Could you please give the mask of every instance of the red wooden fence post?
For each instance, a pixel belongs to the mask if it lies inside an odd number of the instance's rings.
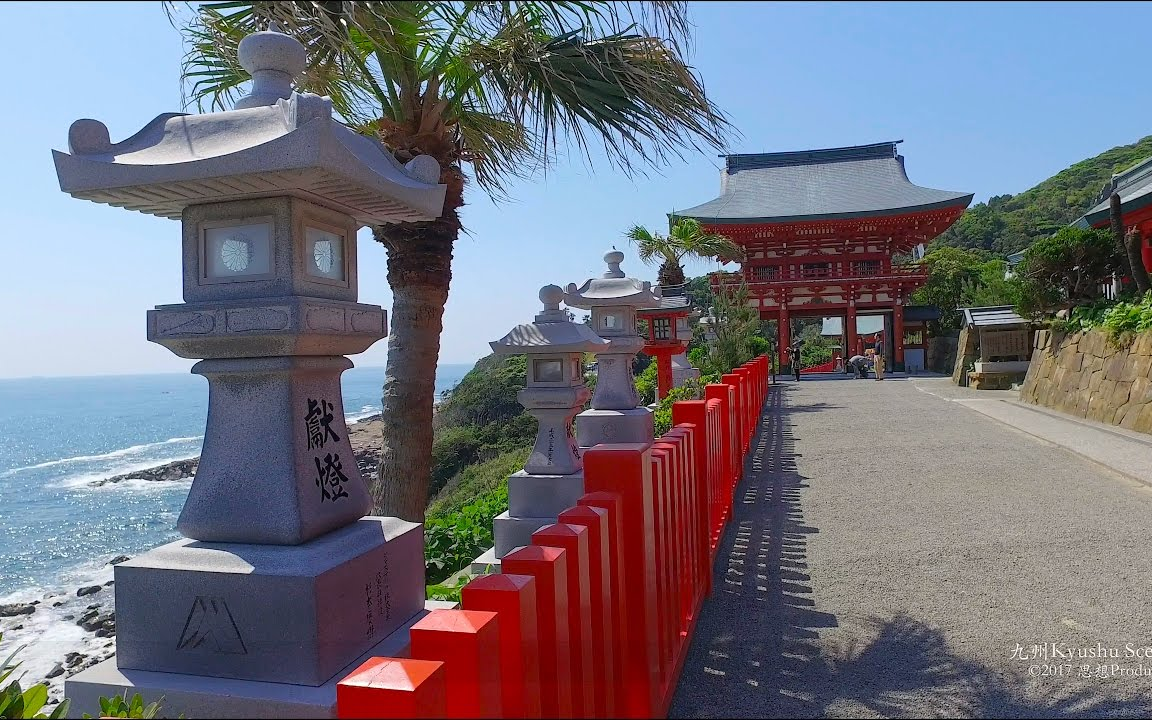
[[[501,717],[501,680],[499,663],[492,662],[490,658],[499,657],[500,641],[497,617],[494,612],[457,610],[434,610],[414,624],[409,631],[411,653],[414,659],[437,660],[444,663],[447,689],[447,716],[453,718]]]
[[[542,716],[546,718],[572,718],[572,656],[568,632],[569,617],[568,612],[567,559],[564,549],[532,545],[519,548],[503,557],[501,568],[504,573],[534,576],[536,585],[536,609],[539,644]]]
[[[337,717],[345,718],[445,718],[447,693],[443,663],[438,661],[374,657],[368,660],[337,684]]]
[[[704,597],[711,594],[710,538],[707,478],[708,474],[706,403],[700,400],[673,402],[673,424],[678,425],[692,425],[693,480],[692,487],[693,504],[695,513],[695,530],[697,546],[697,554],[694,559],[697,564],[697,576],[700,589]]]
[[[461,590],[461,606],[465,609],[497,612],[500,634],[500,660],[502,672],[502,705],[504,718],[540,718],[541,711],[540,663],[535,580],[532,576],[511,574],[489,574],[474,578]]]
[[[686,631],[694,612],[693,595],[696,586],[693,560],[693,543],[692,522],[695,514],[691,505],[690,481],[691,469],[691,456],[689,451],[690,433],[685,427],[674,427],[663,437],[662,442],[674,444],[677,459],[675,483],[676,503],[675,533],[677,557],[676,576],[678,580],[679,611],[678,615],[680,622],[679,628],[682,632]]]
[[[606,578],[610,583],[614,634],[607,636],[611,649],[615,671],[613,679],[616,708],[615,715],[621,715],[626,712],[626,676],[624,672],[630,640],[638,635],[630,628],[627,613],[628,599],[625,593],[625,568],[623,546],[622,500],[619,494],[610,492],[591,492],[578,499],[578,508],[586,508],[603,512],[606,523],[606,534],[608,545],[608,562]]]
[[[588,529],[590,569],[589,574],[590,585],[593,665],[596,711],[597,717],[613,717],[618,714],[616,701],[619,678],[616,669],[621,666],[616,638],[620,621],[617,614],[617,606],[612,594],[612,570],[608,511],[597,507],[577,506],[560,512],[558,519],[560,523],[583,526]]]
[[[586,527],[566,524],[551,524],[536,530],[532,535],[532,545],[565,549],[567,557],[568,628],[572,662],[573,714],[578,717],[592,717],[594,707],[591,626],[590,569],[588,531]]]
[[[673,666],[675,642],[675,608],[678,604],[674,587],[674,577],[672,567],[671,506],[671,489],[674,447],[657,441],[652,447],[652,470],[654,490],[654,517],[657,570],[657,597],[660,658],[661,662],[661,684],[666,683]]]
[[[623,594],[627,597],[625,622],[629,624],[629,641],[622,671],[626,690],[622,713],[631,717],[650,717],[656,713],[658,705],[659,660],[656,646],[657,638],[656,616],[651,610],[655,603],[655,559],[653,535],[653,493],[649,444],[599,444],[583,453],[585,488],[591,492],[608,491],[620,495],[622,538],[620,558],[624,565]]]

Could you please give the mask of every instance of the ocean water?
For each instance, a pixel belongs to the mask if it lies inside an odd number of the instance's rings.
[[[111,579],[110,559],[121,554],[132,556],[178,537],[174,527],[191,482],[128,481],[96,487],[94,481],[199,455],[207,410],[208,388],[206,379],[189,373],[156,375],[0,380],[0,603],[36,600],[54,593],[74,591],[77,585]],[[384,368],[353,368],[343,374],[342,387],[345,412],[349,423],[379,412]],[[472,366],[444,364],[437,369],[436,393],[452,388]]]

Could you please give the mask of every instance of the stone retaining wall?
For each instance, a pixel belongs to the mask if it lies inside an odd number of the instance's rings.
[[[1060,334],[1046,330],[1037,332],[1028,373],[1020,393],[1021,401],[1045,406],[1076,416],[1116,425],[1124,428],[1152,434],[1152,333],[1141,333],[1129,347],[1117,347],[1110,343],[1107,334],[1097,331],[1069,334]]]

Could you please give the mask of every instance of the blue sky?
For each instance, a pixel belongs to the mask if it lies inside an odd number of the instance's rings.
[[[1074,162],[1152,133],[1152,97],[1137,70],[1147,64],[1147,49],[1129,37],[1116,42],[1110,28],[1152,25],[1152,6],[1145,3],[789,3],[690,3],[696,29],[692,59],[710,94],[743,135],[733,141],[731,152],[764,152],[841,146],[899,139],[910,177],[916,184],[989,196],[1023,191]],[[49,150],[66,148],[67,128],[77,118],[92,117],[107,123],[114,142],[126,138],[159,113],[182,110],[179,77],[182,42],[158,3],[5,3],[0,24],[0,57],[6,68],[6,110],[0,120],[6,156],[0,180],[3,257],[0,273],[0,377],[181,372],[192,364],[145,340],[145,312],[155,305],[181,302],[178,223],[70,198],[59,191]],[[596,157],[593,171],[578,158],[564,159],[545,177],[513,187],[514,201],[495,206],[476,190],[462,213],[469,232],[458,244],[442,342],[442,362],[473,362],[513,325],[532,319],[541,284],[579,282],[602,270],[601,255],[614,243],[629,252],[624,268],[633,275],[654,280],[655,269],[640,265],[619,237],[634,222],[663,230],[666,212],[704,202],[718,194],[720,159],[713,153],[688,153],[684,160],[630,181]],[[360,247],[360,301],[390,306],[384,250],[362,237]],[[359,365],[383,365],[386,341],[352,360]],[[711,269],[701,264],[687,267],[691,275]]]

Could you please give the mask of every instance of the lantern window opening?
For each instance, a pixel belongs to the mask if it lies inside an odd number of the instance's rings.
[[[200,269],[197,280],[200,285],[251,281],[275,278],[275,266],[272,255],[275,251],[273,239],[274,218],[270,216],[248,218],[206,221],[200,224],[199,233],[198,252]]]
[[[652,327],[653,340],[668,340],[672,339],[672,335],[671,322],[670,318],[664,317],[659,317],[651,319]]]
[[[564,381],[563,361],[559,359],[543,358],[533,360],[533,378],[535,382],[555,383]]]

